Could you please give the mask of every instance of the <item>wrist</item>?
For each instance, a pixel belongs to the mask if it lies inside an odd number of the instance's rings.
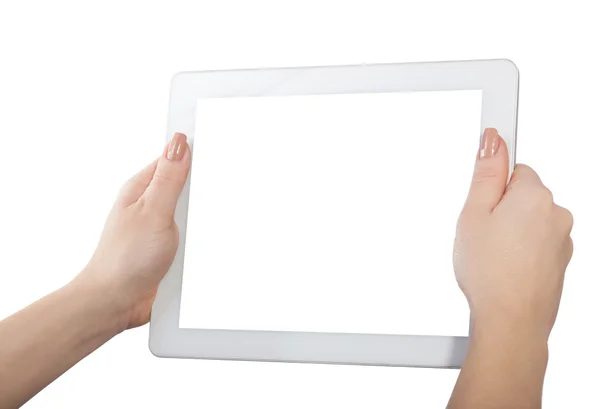
[[[548,337],[539,325],[535,325],[529,320],[522,320],[504,316],[498,317],[487,316],[483,317],[479,316],[472,317],[471,340],[471,344],[476,348],[485,349],[488,353],[502,354],[535,356],[538,360],[547,361],[548,351]]]
[[[537,311],[533,306],[518,302],[518,300],[508,300],[505,302],[495,302],[479,303],[475,305],[469,302],[471,309],[471,329],[478,332],[493,333],[497,336],[501,336],[504,334],[513,334],[523,338],[530,339],[535,342],[547,342],[551,331],[552,325],[548,325],[548,321],[543,318],[543,311]]]
[[[65,287],[65,290],[71,293],[75,297],[81,300],[92,317],[97,317],[102,321],[97,323],[106,331],[114,335],[124,331],[127,327],[127,308],[124,301],[119,298],[120,291],[108,282],[95,279],[95,275],[90,273],[87,268]]]
[[[473,314],[470,341],[467,354],[449,406],[453,408],[474,407],[541,407],[542,386],[548,360],[547,337],[543,336],[539,325],[532,325],[532,321],[524,320],[522,315],[512,315],[505,311],[500,315],[481,315]]]

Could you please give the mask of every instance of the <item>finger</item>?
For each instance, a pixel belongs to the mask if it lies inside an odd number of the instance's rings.
[[[134,203],[139,199],[146,189],[151,181],[157,167],[158,159],[144,167],[140,172],[139,172],[128,180],[123,186],[120,191],[118,199],[119,204],[126,207]]]
[[[507,187],[507,191],[512,190],[515,186],[520,185],[535,186],[544,187],[544,186],[538,174],[530,167],[526,165],[522,164],[518,164],[515,168],[512,175],[509,183]]]
[[[148,186],[143,195],[146,199],[147,204],[162,213],[173,214],[180,194],[187,179],[189,171],[191,159],[191,153],[184,134],[176,133],[172,139],[164,153],[158,160],[155,172]]]
[[[571,236],[569,236],[568,239],[567,244],[567,248],[568,260],[570,261],[573,255],[574,250],[574,246],[573,241]]]
[[[563,250],[564,252],[564,256],[563,260],[564,260],[563,268],[567,268],[572,258],[574,250],[574,246],[572,238],[568,236],[565,242]]]
[[[567,209],[558,205],[555,205],[557,214],[557,219],[559,223],[560,228],[565,230],[564,231],[569,236],[573,227],[574,221],[572,213]]]
[[[498,134],[497,129],[489,128],[485,130],[481,140],[481,144],[475,166],[470,190],[465,205],[465,210],[468,212],[472,211],[481,212],[491,212],[499,202],[505,192],[509,165],[507,147],[503,140]]]

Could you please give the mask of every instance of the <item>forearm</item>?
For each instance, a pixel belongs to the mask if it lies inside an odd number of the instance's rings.
[[[528,328],[520,329],[513,325],[491,325],[478,327],[475,323],[468,354],[448,406],[449,409],[536,409],[541,408],[542,387],[548,359],[547,341],[544,337],[528,333]]]
[[[101,291],[88,287],[84,283],[73,282],[0,322],[0,409],[16,408],[23,404],[63,373],[83,358],[96,349],[123,329],[115,309]]]

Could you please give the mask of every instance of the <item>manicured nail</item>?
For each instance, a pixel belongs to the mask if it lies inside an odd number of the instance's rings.
[[[186,135],[179,133],[175,133],[168,147],[166,155],[169,160],[177,161],[183,158],[185,153],[186,145]]]
[[[491,157],[495,155],[498,149],[498,133],[496,129],[492,128],[486,128],[483,135],[481,139],[479,155],[480,159]]]

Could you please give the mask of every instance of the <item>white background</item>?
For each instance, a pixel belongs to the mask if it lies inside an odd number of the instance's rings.
[[[85,265],[95,246],[104,218],[121,183],[162,151],[165,135],[170,78],[180,70],[442,60],[507,57],[517,63],[521,73],[518,160],[534,166],[554,191],[556,201],[574,211],[575,254],[568,272],[560,313],[550,343],[550,360],[544,392],[545,408],[598,407],[600,296],[600,221],[599,168],[600,59],[597,44],[600,33],[594,1],[560,3],[536,1],[326,1],[175,1],[151,2],[134,1],[73,2],[58,1],[3,1],[0,6],[0,132],[2,143],[0,166],[0,316],[4,317],[67,282]],[[138,408],[142,407],[211,408],[256,407],[443,408],[459,372],[449,370],[172,360],[155,359],[147,349],[147,327],[118,336],[36,397],[27,408]],[[423,166],[434,166],[424,158]]]
[[[480,138],[482,90],[457,91],[199,99],[195,124],[194,152],[189,205],[180,318],[181,327],[196,328],[391,334],[469,336],[469,309],[453,275],[452,251],[457,219],[467,193],[473,166],[473,147]],[[422,169],[418,177],[413,174],[425,157],[438,165]]]

